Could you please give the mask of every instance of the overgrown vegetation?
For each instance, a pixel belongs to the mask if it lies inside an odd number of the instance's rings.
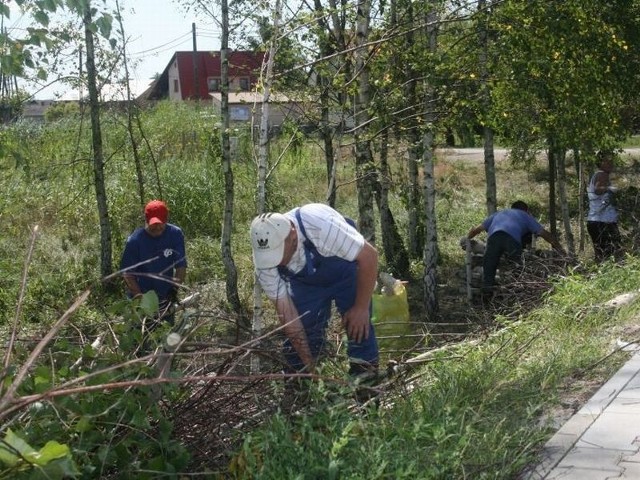
[[[178,314],[199,328],[188,336],[188,347],[176,362],[171,378],[158,384],[158,361],[168,356],[152,354],[165,341],[168,331],[161,329],[144,341],[140,325],[156,306],[153,297],[134,302],[125,300],[120,283],[99,283],[99,244],[88,135],[76,117],[64,117],[42,126],[14,125],[2,130],[0,217],[3,221],[0,291],[0,326],[6,339],[0,415],[4,443],[0,445],[1,477],[153,478],[208,471],[244,478],[512,478],[531,461],[550,429],[544,415],[561,401],[571,379],[605,379],[625,357],[622,353],[609,356],[613,339],[636,340],[625,328],[633,323],[638,307],[634,304],[613,314],[603,303],[615,295],[640,288],[640,262],[631,254],[622,265],[590,266],[588,251],[574,271],[553,280],[553,289],[535,304],[494,316],[468,304],[454,273],[463,266],[457,239],[485,214],[482,163],[440,158],[437,163],[439,239],[443,303],[440,319],[423,319],[419,302],[412,304],[412,320],[425,325],[456,322],[465,327],[466,341],[450,345],[427,337],[428,346],[444,346],[408,372],[392,379],[377,408],[357,409],[336,370],[327,369],[316,386],[317,400],[305,415],[289,417],[278,413],[279,386],[275,379],[262,379],[261,390],[252,391],[246,352],[256,347],[272,366],[277,353],[277,336],[234,350],[245,338],[226,309],[219,243],[222,197],[218,134],[203,109],[176,104],[161,104],[141,114],[145,138],[142,154],[149,198],[161,194],[171,208],[171,220],[185,229],[189,262],[186,292],[202,293],[199,309]],[[141,203],[122,121],[115,112],[105,117],[106,175],[116,266],[127,235],[141,223]],[[285,210],[304,202],[324,200],[324,164],[314,139],[308,139],[296,153],[285,153],[270,183],[269,210]],[[235,192],[233,247],[245,304],[251,306],[253,275],[246,229],[254,213],[255,170],[248,133],[237,131],[241,146],[234,162]],[[545,177],[504,162],[498,164],[500,206],[524,197],[544,222]],[[357,212],[351,161],[339,166],[338,208],[351,217]],[[393,164],[391,205],[404,236],[408,235],[402,193],[405,175],[399,162]],[[211,421],[227,409],[238,422],[214,425],[181,421],[204,415]],[[212,435],[225,440],[214,459],[198,442]],[[637,173],[629,160],[617,175],[634,184]],[[633,254],[633,216],[625,223],[628,251]],[[25,266],[34,226],[38,225],[31,261]],[[67,311],[70,320],[55,331],[50,329]],[[244,410],[240,399],[249,399],[257,410]],[[14,322],[18,329],[14,344],[9,343]],[[39,343],[51,331],[51,341]],[[420,290],[418,280],[408,286]]]

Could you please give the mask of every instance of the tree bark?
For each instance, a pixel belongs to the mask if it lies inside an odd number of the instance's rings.
[[[356,39],[355,72],[358,82],[358,91],[355,104],[355,115],[356,125],[354,134],[359,216],[359,230],[368,241],[375,244],[375,222],[373,208],[373,204],[376,174],[371,148],[371,141],[369,137],[369,123],[370,117],[368,111],[370,99],[369,68],[367,64],[368,51],[365,45],[367,41],[369,32],[370,12],[371,5],[369,0],[358,0],[356,16]]]
[[[479,53],[480,87],[481,103],[485,116],[491,109],[491,101],[488,80],[489,76],[488,59],[488,49],[489,47],[487,27],[488,19],[487,0],[478,0],[479,25],[478,30],[480,48]],[[484,120],[483,125],[484,159],[486,184],[486,200],[487,214],[490,215],[496,212],[497,208],[497,188],[495,168],[494,139],[494,133],[491,127]]]
[[[549,184],[549,214],[550,232],[555,236],[557,232],[557,219],[555,207],[556,203],[556,166],[555,147],[555,143],[553,139],[549,139],[548,162]]]
[[[576,251],[574,238],[571,226],[571,221],[566,190],[566,149],[556,149],[557,164],[558,186],[558,191],[564,228],[567,249],[571,256],[575,256]]]
[[[138,192],[141,210],[144,208],[146,197],[145,199],[144,177],[138,147],[138,143],[134,131],[133,125],[134,115],[137,116],[137,106],[132,99],[130,84],[130,76],[128,66],[128,58],[126,48],[126,39],[120,6],[120,2],[116,0],[116,7],[118,14],[118,19],[123,47],[122,46],[123,63],[125,74],[125,84],[127,99],[127,130],[131,144],[136,173]]]
[[[424,201],[426,224],[426,237],[423,261],[424,265],[424,303],[427,321],[434,321],[438,312],[437,277],[438,246],[436,212],[435,206],[436,194],[434,171],[434,141],[435,137],[433,128],[437,119],[436,112],[436,106],[437,96],[434,88],[427,83],[425,87],[426,94],[425,101],[425,131],[423,135],[423,155],[422,159],[424,178]],[[427,22],[426,33],[430,52],[435,53],[437,49],[437,13],[434,8],[427,15]]]
[[[84,31],[85,35],[87,79],[88,87],[92,137],[94,184],[99,217],[100,233],[101,274],[104,278],[112,273],[112,247],[111,230],[109,218],[107,197],[104,173],[104,157],[101,128],[100,111],[97,84],[97,73],[95,63],[95,53],[94,38],[92,28],[92,18],[90,1],[87,1],[83,16]]]
[[[242,322],[244,318],[242,304],[239,297],[237,281],[237,271],[231,249],[231,238],[233,227],[234,195],[234,178],[231,158],[229,133],[230,120],[228,96],[229,92],[229,67],[228,62],[229,12],[227,0],[221,0],[221,8],[222,32],[220,58],[221,64],[221,115],[222,127],[221,131],[222,149],[222,165],[225,188],[225,195],[223,221],[221,236],[221,246],[222,260],[225,268],[227,300],[239,317],[238,321]]]
[[[262,83],[263,87],[263,94],[260,126],[258,160],[258,213],[264,213],[266,202],[266,191],[267,169],[269,158],[269,104],[271,89],[273,81],[273,67],[279,33],[280,5],[280,0],[276,0],[274,8],[274,30],[270,40],[266,69]],[[259,283],[255,278],[254,287],[254,303],[252,325],[252,334],[254,338],[260,337],[264,328],[263,315],[262,293]],[[251,371],[256,374],[259,370],[259,358],[254,355],[251,360]]]
[[[386,128],[381,135],[379,143],[380,145],[380,178],[378,194],[376,197],[380,215],[381,235],[384,254],[386,260],[387,266],[392,274],[397,278],[409,279],[410,271],[409,259],[401,237],[398,232],[395,220],[388,201],[391,174],[388,162],[388,153],[389,135]]]

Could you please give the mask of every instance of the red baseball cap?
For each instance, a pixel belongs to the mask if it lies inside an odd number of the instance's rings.
[[[163,224],[167,222],[169,210],[164,202],[159,200],[151,200],[145,207],[145,216],[147,224],[150,225],[161,223]]]

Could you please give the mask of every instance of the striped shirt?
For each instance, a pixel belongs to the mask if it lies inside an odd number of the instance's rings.
[[[336,256],[349,261],[354,261],[364,246],[365,241],[363,237],[356,229],[349,225],[341,214],[329,206],[315,203],[300,207],[300,214],[308,240],[315,246],[319,254],[326,257]],[[256,270],[256,274],[265,293],[270,299],[275,300],[289,294],[288,282],[280,277],[277,268]],[[303,243],[305,239],[298,224],[295,214],[296,208],[284,214],[292,221],[296,229],[298,241],[296,250],[287,266],[291,272],[298,273],[306,266],[306,260]]]

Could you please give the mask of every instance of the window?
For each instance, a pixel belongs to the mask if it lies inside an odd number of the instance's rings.
[[[211,92],[215,92],[220,91],[221,87],[219,78],[208,78],[207,81],[208,87],[208,91]]]
[[[178,79],[174,79],[173,82],[173,91],[175,92],[179,92],[179,83]]]
[[[240,90],[243,91],[249,91],[250,87],[249,86],[249,78],[245,77],[240,77],[239,80]]]
[[[230,113],[230,120],[237,121],[247,121],[251,119],[250,112],[250,108],[247,106],[234,106],[229,107]]]

